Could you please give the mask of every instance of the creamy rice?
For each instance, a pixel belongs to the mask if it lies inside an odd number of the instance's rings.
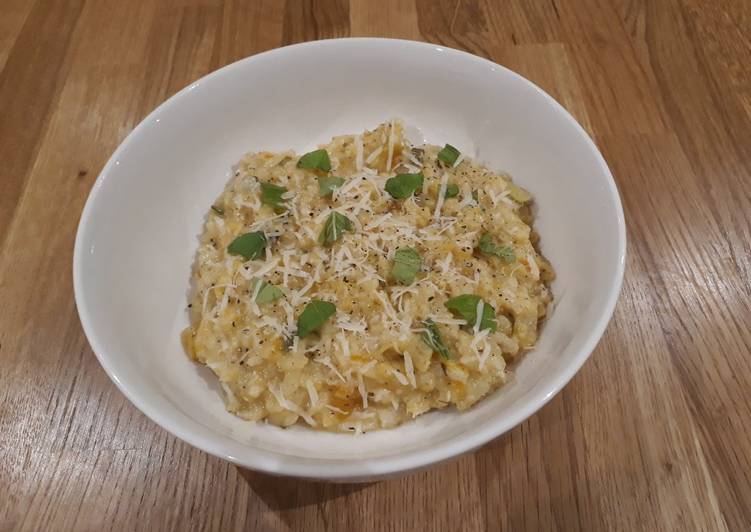
[[[536,235],[531,228],[531,197],[506,175],[493,172],[450,149],[433,146],[412,147],[404,140],[402,124],[394,120],[364,134],[339,136],[325,146],[332,170],[299,168],[300,156],[291,151],[250,153],[240,161],[230,182],[209,211],[194,266],[190,328],[183,333],[184,346],[193,359],[211,368],[223,386],[227,409],[242,418],[289,426],[299,421],[317,429],[359,432],[396,426],[426,412],[452,405],[465,410],[508,380],[507,364],[536,343],[540,321],[545,317],[551,298],[548,286],[554,270],[536,249]],[[321,186],[339,184],[330,195],[322,196]],[[421,172],[423,183],[412,192],[415,181]],[[318,153],[303,162],[315,165]]]

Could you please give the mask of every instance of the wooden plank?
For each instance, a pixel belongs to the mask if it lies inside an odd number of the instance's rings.
[[[345,0],[304,0],[297,2],[289,2],[285,8],[283,27],[283,44],[290,44],[312,40],[349,36],[349,3]]]
[[[6,62],[11,49],[22,30],[25,22],[34,4],[26,0],[7,0],[3,7],[3,15],[0,19],[0,73]]]
[[[367,0],[350,0],[350,31],[352,37],[381,37],[398,38],[412,40],[421,40],[417,19],[417,11],[414,0],[387,0],[380,2],[374,2]]]
[[[486,6],[479,0],[464,0],[460,1],[446,0],[417,0],[418,22],[420,32],[427,41],[469,51],[483,57],[489,57],[487,46],[488,42]]]
[[[566,46],[560,43],[538,44],[503,46],[494,47],[489,58],[511,69],[535,83],[552,96],[570,112],[592,137],[594,132],[588,113],[580,83],[575,73],[569,51]]]
[[[192,529],[197,530],[745,530],[751,528],[751,213],[751,5],[741,0],[616,0],[508,0],[382,0],[308,0],[297,2],[221,0],[4,1],[0,6],[0,392],[0,530]],[[611,324],[592,358],[561,394],[525,423],[473,454],[406,477],[369,484],[345,485],[281,479],[246,471],[191,448],[150,422],[121,395],[102,371],[83,336],[72,299],[71,254],[78,217],[95,176],[123,137],[160,102],[204,73],[251,54],[294,42],[347,35],[403,37],[458,47],[502,63],[533,80],[562,103],[594,137],[613,170],[624,201],[630,241],[625,286]]]
[[[38,1],[31,9],[7,56],[4,67],[0,73],[0,138],[4,139],[0,146],[0,247],[3,241],[25,183],[23,178],[33,162],[39,139],[46,125],[45,121],[59,89],[60,79],[65,76],[66,65],[64,61],[83,3],[77,0],[69,4],[56,3],[50,6]]]
[[[282,44],[283,26],[285,10],[282,2],[275,0],[265,0],[250,2],[239,0],[228,0],[222,3],[222,18],[216,32],[217,41],[214,50],[214,55],[211,62],[211,69],[215,69],[253,54],[277,47]]]

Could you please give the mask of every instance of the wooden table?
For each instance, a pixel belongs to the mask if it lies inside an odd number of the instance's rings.
[[[544,530],[749,530],[751,523],[751,5],[747,0],[418,0],[244,1],[236,0],[2,0],[0,16],[0,530],[241,529]],[[571,383],[536,416],[473,454],[406,478],[363,485],[334,485],[273,478],[238,468],[188,446],[149,421],[120,394],[99,366],[82,333],[72,296],[71,261],[74,233],[87,194],[109,154],[147,112],[190,81],[238,58],[293,42],[351,35],[388,36],[423,40],[461,48],[504,64],[535,81],[567,107],[593,136],[611,166],[623,198],[629,230],[629,256],[623,292],[611,323],[595,354]]]

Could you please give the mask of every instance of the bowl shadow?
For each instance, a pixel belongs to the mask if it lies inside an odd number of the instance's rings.
[[[355,483],[338,483],[319,481],[290,477],[278,477],[238,467],[238,472],[257,496],[264,500],[270,509],[277,510],[287,510],[311,505],[315,505],[343,497],[367,488],[377,482]]]

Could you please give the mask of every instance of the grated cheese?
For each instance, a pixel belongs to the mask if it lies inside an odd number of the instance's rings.
[[[389,172],[391,171],[393,158],[394,144],[395,139],[394,138],[395,124],[393,118],[390,123],[388,142],[388,149],[386,167],[386,171]]]
[[[202,313],[206,315],[207,308],[208,296],[211,291],[216,289],[223,288],[236,288],[236,285],[229,283],[221,284],[209,287],[204,291],[202,307]]]
[[[441,210],[444,202],[448,179],[448,172],[444,172],[441,178],[437,201],[433,217],[437,222],[440,218]]]
[[[338,317],[337,321],[337,325],[340,329],[349,331],[353,332],[364,333],[367,326],[364,320],[357,320],[355,321],[351,320],[351,316],[343,314]]]
[[[527,262],[532,276],[535,280],[539,279],[540,275],[539,267],[538,266],[535,257],[533,253],[529,253],[527,256]]]
[[[272,216],[268,218],[260,220],[255,222],[249,226],[247,232],[257,230],[263,227],[269,223],[275,220],[288,216],[289,213],[286,211],[278,215]],[[259,208],[254,210],[260,210],[260,203]]]
[[[343,333],[336,334],[340,344],[342,354],[345,359],[350,359],[350,348],[349,343],[346,337]]]
[[[390,366],[389,370],[400,383],[400,384],[405,385],[405,386],[409,384],[409,382],[405,376],[400,372],[396,369]]]
[[[288,335],[292,335],[296,330],[296,324],[294,316],[294,310],[291,305],[284,300],[281,300],[281,304],[285,312],[287,321],[286,328]]]
[[[335,374],[341,381],[346,383],[346,380],[333,364],[328,356],[318,357],[314,361],[325,366],[334,372]]]
[[[386,213],[364,227],[365,230],[371,230],[376,228],[380,226],[387,220],[392,217],[392,213]]]
[[[473,327],[473,334],[476,335],[479,333],[481,325],[484,309],[484,301],[481,297],[477,303],[476,310],[476,316],[475,323]]]
[[[429,318],[433,320],[436,324],[437,323],[448,325],[452,325],[463,326],[467,325],[467,321],[462,319],[458,319],[442,317],[434,315],[430,315]]]
[[[283,394],[282,390],[270,382],[267,387],[282,408],[290,411],[301,417],[310,425],[314,427],[318,425],[313,418],[306,412],[301,409],[294,403],[288,400]]]
[[[363,379],[362,373],[358,373],[357,377],[358,385],[358,390],[361,396],[362,400],[362,404],[363,408],[368,409],[368,397],[366,388]]]
[[[421,164],[419,160],[412,154],[410,149],[403,149],[402,154],[403,156],[407,158],[409,162],[417,168],[421,168]]]
[[[260,310],[256,302],[256,299],[262,287],[264,282],[261,278],[256,278],[254,289],[252,293],[250,301],[251,305],[251,309],[256,316],[260,316],[261,314]]]
[[[332,411],[343,415],[347,415],[348,413],[343,410],[333,406],[334,405],[327,404],[323,406]]]
[[[383,150],[383,146],[380,146],[374,150],[366,159],[366,164],[369,164],[373,162],[380,155]],[[375,172],[374,170],[370,169],[371,171]]]
[[[317,391],[313,383],[309,378],[305,382],[306,387],[309,397],[310,404],[309,408],[312,409],[316,407],[318,403],[319,399]]]
[[[407,351],[405,351],[401,354],[403,354],[405,370],[408,379],[413,388],[416,388],[416,381],[413,362],[411,357]]]

